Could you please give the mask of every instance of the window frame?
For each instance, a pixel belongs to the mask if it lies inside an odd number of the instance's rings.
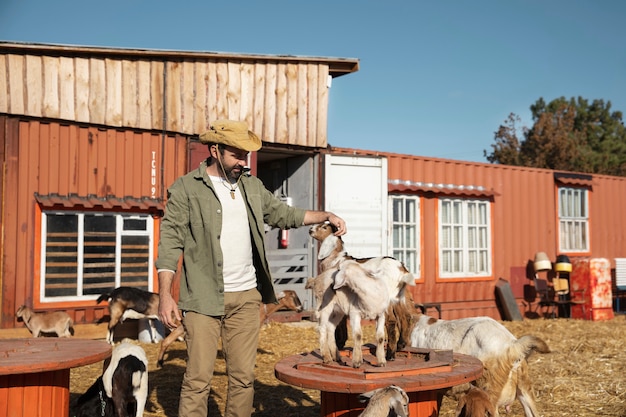
[[[475,198],[440,196],[438,200],[438,216],[437,225],[438,235],[437,258],[437,280],[448,282],[455,280],[484,280],[493,278],[493,234],[492,201],[487,198]],[[462,269],[458,271],[444,271],[444,260],[448,255],[452,264],[453,253],[449,255],[444,252],[456,250],[462,257]],[[457,216],[456,223],[450,222],[448,226],[444,222],[444,205],[447,202],[460,205],[461,213]],[[446,234],[450,235],[448,241],[453,242],[453,230],[447,231],[445,227],[455,227],[461,232],[462,245],[457,248],[443,246]],[[471,223],[468,219],[468,208],[475,204],[478,205],[474,218],[484,218],[483,223]],[[471,252],[478,252],[475,262],[477,269],[482,262],[486,265],[481,271],[471,273],[470,256]],[[478,241],[479,246],[473,247],[468,240],[474,235],[473,241]],[[480,215],[481,207],[484,207],[484,214]],[[469,233],[470,230],[476,228],[475,233]],[[480,246],[481,240],[485,241],[484,245]]]
[[[559,253],[576,254],[587,254],[591,252],[590,208],[590,189],[587,187],[579,187],[564,185],[557,185],[557,224],[558,236],[557,246],[559,249]],[[583,197],[585,216],[564,216],[563,196],[564,191],[573,194],[582,194]],[[584,236],[571,236],[577,231],[567,231],[563,229],[564,222],[572,223],[584,223],[583,228],[579,229]],[[584,247],[564,247],[564,234],[568,234],[567,240],[584,238]]]
[[[84,281],[84,230],[85,216],[113,216],[115,220],[115,246],[114,251],[115,273],[113,286],[117,287],[131,281],[123,281],[121,268],[123,264],[122,259],[122,241],[123,237],[142,236],[147,237],[147,291],[154,291],[154,259],[156,251],[155,244],[155,224],[156,220],[152,214],[143,212],[107,211],[94,211],[75,209],[66,210],[51,208],[41,208],[38,214],[40,221],[40,236],[38,256],[36,260],[38,273],[35,290],[38,299],[34,301],[36,305],[47,306],[58,304],[62,305],[69,303],[73,305],[91,304],[101,294],[84,294],[83,289]],[[79,221],[77,228],[77,242],[76,279],[75,283],[77,295],[70,295],[54,296],[46,295],[46,261],[47,251],[46,246],[48,238],[47,229],[47,217],[54,214],[63,215],[74,215],[78,217]],[[131,219],[139,219],[145,222],[145,228],[138,230],[124,228],[124,221]]]
[[[416,281],[423,280],[422,268],[423,262],[422,256],[423,252],[422,247],[422,219],[421,208],[422,204],[420,195],[402,194],[388,194],[388,245],[389,251],[393,257],[401,261],[413,275]],[[396,247],[394,243],[395,237],[396,225],[399,225],[405,232],[407,228],[414,227],[415,235],[413,239],[415,243],[414,247],[410,248],[406,245],[402,247]],[[402,215],[403,219],[396,222],[394,218],[394,203],[401,200],[403,209]],[[413,221],[407,219],[406,212],[406,205],[407,201],[413,201],[415,210]],[[409,261],[407,263],[407,251],[413,254],[415,262],[415,267],[413,270]],[[406,244],[406,238],[402,239]],[[402,251],[402,255],[397,253]]]

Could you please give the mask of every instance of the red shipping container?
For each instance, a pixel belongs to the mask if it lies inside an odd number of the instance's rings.
[[[572,271],[570,275],[570,283],[572,296],[580,294],[580,290],[584,290],[584,305],[572,305],[571,314],[571,318],[579,318],[596,321],[612,319],[614,315],[612,307],[612,294],[611,265],[609,260],[604,258],[595,258],[591,259],[581,259],[573,261],[572,266]]]

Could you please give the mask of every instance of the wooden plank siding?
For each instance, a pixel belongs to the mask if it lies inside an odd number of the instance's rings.
[[[77,47],[67,47],[0,42],[0,113],[64,120],[100,125],[172,132],[193,135],[205,131],[212,120],[223,118],[245,120],[264,142],[297,145],[318,148],[327,146],[328,76],[335,77],[358,70],[358,60],[344,59],[259,55],[240,55],[196,52],[168,52]]]
[[[17,307],[22,304],[38,307],[37,292],[39,272],[41,213],[34,195],[89,196],[105,199],[109,197],[144,199],[164,201],[167,187],[179,176],[187,171],[188,136],[153,132],[110,129],[100,127],[0,116],[3,161],[6,167],[2,174],[5,194],[2,203],[2,228],[6,244],[2,247],[2,291],[0,328],[19,327],[14,318]],[[76,323],[92,323],[107,313],[105,304],[94,306],[89,302],[72,303],[69,311]],[[68,307],[69,303],[49,303],[39,309],[61,309]]]
[[[442,304],[444,319],[483,315],[500,318],[495,302],[495,285],[500,277],[508,281],[523,313],[523,286],[530,283],[527,274],[527,267],[539,250],[545,252],[553,262],[559,253],[557,184],[553,170],[460,161],[345,148],[334,148],[328,152],[340,155],[375,156],[388,158],[388,181],[396,180],[428,183],[482,186],[493,193],[491,205],[492,249],[492,275],[486,279],[446,279],[438,277],[438,197],[443,193],[413,191],[408,193],[420,195],[421,233],[421,273],[416,286],[411,288],[416,301],[424,303],[436,302]],[[626,178],[593,174],[589,197],[590,252],[578,255],[583,258],[608,258],[615,269],[614,259],[626,255],[626,218],[623,213],[626,206]],[[403,193],[401,186],[396,192],[390,184],[390,193]],[[577,257],[570,254],[572,261]]]

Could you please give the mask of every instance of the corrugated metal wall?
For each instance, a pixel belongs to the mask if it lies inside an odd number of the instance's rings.
[[[35,269],[39,252],[37,230],[40,220],[35,194],[45,195],[110,197],[123,198],[128,197],[164,200],[166,188],[187,169],[187,137],[180,135],[163,135],[156,133],[107,129],[54,122],[45,123],[37,120],[27,120],[0,116],[0,122],[4,169],[2,173],[2,183],[4,191],[2,211],[2,228],[4,232],[2,282],[2,303],[0,328],[13,327],[16,308],[21,304],[33,305],[33,282],[38,273]],[[78,308],[71,310],[77,323],[92,322],[103,315],[102,305],[97,309],[78,303]],[[64,307],[50,305],[50,309]]]
[[[421,211],[423,228],[421,240],[423,281],[414,288],[415,300],[421,302],[443,302],[444,318],[453,318],[480,315],[487,315],[501,319],[495,303],[494,286],[499,277],[509,281],[522,311],[523,285],[528,284],[527,267],[537,251],[544,251],[554,261],[558,254],[557,185],[552,170],[486,164],[350,149],[333,148],[332,153],[356,155],[380,155],[388,158],[388,177],[390,182],[396,180],[428,183],[482,186],[492,197],[493,276],[487,281],[438,280],[437,249],[437,196],[442,194],[430,192],[419,192],[422,197]],[[614,259],[626,255],[626,218],[623,207],[626,207],[626,178],[593,175],[590,197],[591,252],[583,256],[608,258],[614,263]]]

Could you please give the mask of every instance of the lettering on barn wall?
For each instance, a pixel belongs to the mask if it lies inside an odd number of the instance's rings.
[[[151,197],[156,197],[156,151],[152,151],[151,170]]]

